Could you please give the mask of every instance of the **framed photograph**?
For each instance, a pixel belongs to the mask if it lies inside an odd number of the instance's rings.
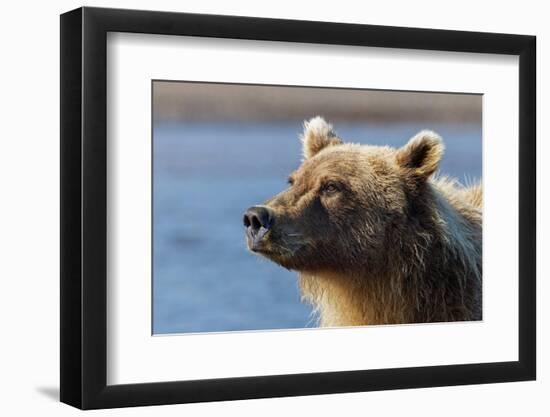
[[[535,37],[531,36],[84,7],[61,15],[61,401],[85,409],[534,380],[536,374],[535,239]]]

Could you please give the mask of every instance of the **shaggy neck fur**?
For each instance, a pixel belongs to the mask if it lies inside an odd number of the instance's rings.
[[[368,265],[346,272],[300,272],[300,285],[303,299],[313,305],[321,326],[344,326],[473,320],[481,320],[481,187],[477,186],[458,190],[455,184],[445,179],[440,179],[426,184],[422,197],[413,200],[426,202],[426,204],[409,208],[408,221],[389,225],[386,231],[385,248],[380,267],[375,271]]]

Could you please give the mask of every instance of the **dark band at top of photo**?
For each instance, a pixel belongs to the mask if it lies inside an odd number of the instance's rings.
[[[292,87],[268,85],[204,83],[163,81],[153,81],[154,122],[175,121],[200,122],[268,122],[306,119],[316,114],[323,115],[335,123],[342,122],[363,122],[376,123],[399,122],[450,123],[481,124],[482,110],[482,94],[415,92],[381,90],[330,88]]]

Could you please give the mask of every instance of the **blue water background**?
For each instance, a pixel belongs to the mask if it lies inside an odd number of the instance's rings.
[[[300,328],[312,326],[309,307],[301,303],[295,274],[248,252],[245,245],[242,215],[247,207],[261,202],[285,188],[288,174],[300,165],[301,147],[298,137],[301,122],[274,124],[206,123],[155,123],[153,134],[153,334]],[[482,178],[482,148],[481,125],[417,124],[338,124],[337,133],[347,141],[380,145],[401,146],[414,134],[425,127],[434,130],[444,137],[446,151],[440,169],[442,174],[453,176],[464,182]]]

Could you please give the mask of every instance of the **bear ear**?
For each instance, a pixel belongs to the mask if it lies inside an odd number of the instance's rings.
[[[324,148],[328,146],[341,144],[342,142],[337,136],[333,129],[332,124],[327,123],[322,117],[318,116],[304,122],[304,131],[301,137],[303,145],[303,154],[305,159],[311,158]]]
[[[444,146],[441,137],[432,131],[424,130],[412,137],[406,145],[398,149],[396,153],[396,160],[399,166],[411,171],[417,176],[425,179],[432,175],[437,169],[443,154]]]

